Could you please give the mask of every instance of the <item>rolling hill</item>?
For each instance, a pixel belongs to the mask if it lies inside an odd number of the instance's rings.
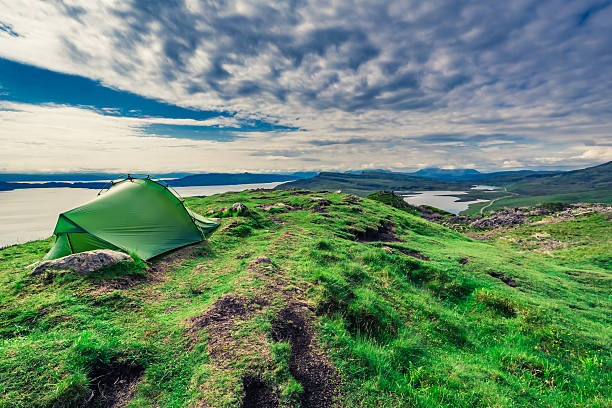
[[[503,187],[509,194],[503,198],[498,198],[488,209],[495,210],[505,206],[509,207],[528,206],[548,202],[564,202],[568,203],[589,202],[598,202],[612,204],[612,161],[601,165],[579,170],[546,174],[516,175],[506,175],[487,179],[487,183]],[[468,211],[475,212],[484,205],[480,203],[470,207]],[[467,198],[471,197],[474,193],[470,193]]]
[[[395,191],[410,190],[462,190],[470,187],[471,183],[436,180],[421,177],[417,177],[399,173],[369,171],[360,174],[321,172],[315,177],[284,183],[276,187],[278,189],[291,189],[293,188],[315,190],[326,190],[333,191],[340,190],[345,192],[364,196],[372,192],[382,190],[391,190]]]
[[[433,177],[442,177],[447,179],[422,177],[401,173],[377,172],[365,172],[361,174],[331,173],[321,173],[315,177],[282,184],[275,188],[280,189],[303,188],[314,190],[342,191],[364,196],[379,190],[406,191],[433,190],[461,190],[469,192],[461,197],[461,201],[469,201],[478,199],[495,200],[491,203],[479,203],[471,205],[467,212],[475,213],[487,205],[487,210],[495,210],[503,207],[530,206],[542,203],[559,201],[568,203],[587,202],[612,203],[612,161],[604,164],[584,169],[564,172],[535,172],[527,171],[480,173],[476,175],[471,172],[440,172],[436,169],[422,172],[421,176],[427,174]],[[496,192],[469,190],[474,185],[483,183],[500,187]],[[462,173],[472,173],[472,178],[463,178]],[[455,180],[446,180],[450,177]]]
[[[529,224],[493,235],[481,242],[410,214],[411,208],[395,208],[377,201],[343,194],[277,190],[230,193],[186,200],[187,207],[201,214],[221,217],[222,225],[207,242],[180,249],[152,260],[121,263],[99,272],[80,275],[70,271],[51,271],[34,277],[26,267],[45,255],[50,239],[0,249],[0,407],[300,407],[304,408],[349,407],[607,407],[612,403],[612,303],[610,297],[612,277],[612,214],[587,214],[562,222]],[[249,209],[239,215],[227,209],[239,201]]]

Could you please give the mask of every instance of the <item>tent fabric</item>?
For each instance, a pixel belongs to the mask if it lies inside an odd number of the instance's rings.
[[[181,200],[164,186],[148,178],[129,178],[113,184],[107,191],[88,203],[60,214],[54,231],[56,242],[44,259],[54,259],[74,253],[95,249],[117,249],[133,253],[146,260],[173,249],[201,241],[220,224],[216,221],[202,217],[186,209]]]

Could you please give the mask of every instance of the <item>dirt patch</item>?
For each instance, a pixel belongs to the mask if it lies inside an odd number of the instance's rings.
[[[307,195],[312,194],[312,192],[307,190],[291,190],[289,194],[292,196]]]
[[[275,408],[279,406],[278,398],[274,390],[262,381],[261,378],[253,376],[248,376],[243,379],[244,396],[240,408]]]
[[[489,274],[489,275],[500,280],[507,285],[513,288],[518,286],[517,282],[515,281],[511,278],[506,276],[502,273],[493,271],[491,271],[487,273]]]
[[[194,325],[198,327],[206,327],[215,322],[219,322],[230,319],[237,316],[245,316],[248,310],[249,300],[242,296],[226,295],[217,300],[210,309],[209,309],[194,322]]]
[[[281,311],[277,319],[272,326],[272,333],[274,341],[288,341],[291,346],[291,355],[289,363],[290,372],[297,382],[301,384],[303,388],[300,404],[301,408],[323,408],[332,406],[336,388],[338,384],[338,375],[326,356],[319,350],[314,341],[313,330],[303,311],[300,311],[296,305],[291,305]]]
[[[259,205],[258,208],[260,208],[264,211],[269,212],[271,211],[275,213],[286,212],[291,211],[302,210],[304,209],[298,206],[292,206],[291,204],[283,202],[275,202],[277,203]]]
[[[153,262],[149,262],[152,274],[165,274],[171,266],[172,266],[177,262],[185,260],[193,257],[199,253],[201,253],[208,244],[207,242],[198,242],[161,255],[154,257]]]
[[[368,227],[364,230],[353,230],[347,231],[354,236],[356,241],[363,242],[401,242],[395,235],[395,229],[394,225],[390,222],[384,220],[377,228]]]
[[[230,224],[223,228],[221,232],[230,232],[235,228],[241,224],[242,223],[238,221],[234,221],[230,223]]]
[[[214,358],[230,357],[231,350],[227,350],[227,345],[234,343],[232,338],[234,322],[235,318],[244,318],[253,313],[256,309],[256,304],[244,296],[230,295],[225,295],[220,298],[207,310],[202,314],[191,319],[190,318],[188,334],[191,339],[189,346],[190,348],[199,341],[199,333],[206,328],[209,336],[208,344],[209,354]]]
[[[492,238],[486,235],[476,234],[472,232],[469,232],[465,234],[466,236],[475,240],[482,241],[490,241],[491,239]]]
[[[552,239],[547,241],[539,242],[539,250],[549,251],[551,250],[555,250],[561,248],[566,248],[568,245],[568,243],[557,240]]]
[[[354,195],[346,195],[344,199],[347,203],[352,204],[357,204],[361,202],[361,199],[358,197]]]
[[[313,213],[322,213],[327,212],[327,207],[328,207],[333,204],[330,200],[324,198],[318,197],[313,197],[311,200],[311,204],[313,205],[312,210]]]
[[[422,260],[426,261],[430,261],[430,258],[422,254],[418,251],[405,248],[400,248],[396,247],[394,248],[398,250],[402,253],[408,256],[416,258]]]
[[[134,362],[122,362],[114,358],[107,364],[102,364],[96,367],[90,374],[91,381],[90,386],[92,390],[90,395],[83,405],[86,407],[102,407],[109,408],[122,407],[126,406],[133,397],[138,383],[144,371],[143,367]]]
[[[146,261],[148,268],[144,275],[132,275],[99,281],[91,292],[95,294],[103,294],[117,290],[121,290],[128,289],[143,283],[152,282],[159,282],[163,281],[168,271],[175,266],[176,263],[191,258],[195,255],[203,250],[208,244],[205,242],[199,242],[156,256],[150,261]]]
[[[102,281],[98,282],[95,289],[96,292],[107,293],[116,290],[122,290],[130,288],[142,283],[153,280],[155,280],[146,275],[131,275]]]
[[[272,259],[266,256],[256,256],[248,263],[246,280],[258,281],[258,285],[248,285],[247,293],[225,295],[212,304],[204,313],[187,321],[187,335],[190,339],[188,347],[192,348],[206,337],[206,345],[212,371],[229,375],[236,372],[236,361],[244,368],[241,380],[243,391],[240,407],[278,407],[280,396],[278,386],[263,380],[262,372],[273,364],[274,358],[271,353],[270,334],[266,329],[253,331],[253,322],[272,308],[285,307],[272,324],[272,338],[276,341],[287,341],[291,344],[290,372],[303,388],[301,408],[331,407],[338,381],[335,370],[323,352],[314,341],[315,332],[307,317],[311,313],[311,307],[303,299],[304,287],[294,286],[284,273],[277,267]],[[212,376],[199,387],[212,390],[218,387],[215,383],[216,376]],[[243,335],[244,330],[249,330],[250,335]]]

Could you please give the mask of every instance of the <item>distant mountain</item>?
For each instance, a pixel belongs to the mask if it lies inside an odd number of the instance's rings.
[[[43,173],[39,174],[31,173],[26,174],[18,173],[0,173],[0,181],[9,182],[35,182],[58,181],[110,181],[126,174],[112,173]],[[164,179],[169,178],[181,178],[194,173],[175,172],[171,173],[155,174],[155,177]]]
[[[437,179],[455,179],[469,177],[473,177],[477,176],[481,174],[480,172],[474,169],[443,169],[433,167],[435,168],[426,168],[422,169],[410,174],[418,177],[425,177]]]
[[[378,172],[369,171],[361,174],[322,172],[314,177],[286,183],[276,187],[278,189],[287,189],[296,188],[312,190],[329,190],[333,191],[338,190],[360,195],[366,195],[372,192],[382,190],[400,191],[407,190],[451,190],[456,189],[460,190],[471,187],[471,183],[437,180],[398,173]]]
[[[351,174],[362,174],[374,172],[375,173],[397,173],[390,170],[384,169],[369,169],[367,170],[349,170],[344,172],[344,173]]]
[[[0,191],[4,191],[20,189],[43,188],[77,188],[100,189],[109,184],[110,183],[104,182],[71,182],[60,181],[56,182],[46,182],[30,183],[24,182],[14,183],[0,182]]]
[[[516,177],[518,179],[522,178],[522,176],[532,174],[545,174],[558,173],[556,172],[527,170],[495,172],[487,173],[482,173],[474,169],[451,169],[429,168],[425,168],[409,174],[413,176],[420,177],[451,181],[479,181],[496,177],[508,176],[510,178]]]
[[[210,173],[191,175],[175,180],[169,180],[168,184],[174,187],[191,186],[222,185],[242,184],[263,183],[289,181],[311,177],[317,173],[305,172],[286,174],[257,174],[245,172],[237,174],[231,173]]]
[[[545,172],[527,171],[512,171],[489,173],[481,173],[471,169],[446,171],[438,169],[423,169],[419,174],[427,174],[431,177],[417,176],[413,174],[373,172],[365,172],[360,174],[323,172],[312,178],[285,183],[275,187],[279,189],[299,188],[313,190],[339,190],[365,196],[372,192],[381,190],[402,191],[437,190],[459,190],[468,191],[461,198],[466,201],[476,199],[495,200],[495,207],[508,206],[535,205],[539,203],[559,201],[570,203],[581,202],[593,202],[612,203],[612,161],[598,166],[572,171]],[[484,182],[501,188],[493,192],[487,191],[470,190],[471,186]]]
[[[35,188],[81,188],[100,189],[107,185],[109,181],[118,178],[118,175],[103,173],[74,174],[75,178],[71,179],[65,174],[32,175],[24,174],[1,175],[19,183],[0,180],[0,191]],[[220,185],[247,184],[277,182],[290,181],[315,176],[316,172],[297,172],[285,174],[221,173],[190,174],[181,178],[166,180],[168,184],[174,187]],[[178,175],[186,173],[167,173],[160,175],[156,175],[155,178],[167,178],[173,175]],[[109,180],[107,181],[84,181],[86,180]],[[62,177],[72,181],[61,181]]]

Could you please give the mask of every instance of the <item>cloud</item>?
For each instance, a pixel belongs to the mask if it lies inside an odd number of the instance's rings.
[[[16,32],[13,29],[11,25],[4,23],[1,20],[0,23],[0,31],[1,31],[13,37],[19,37],[20,35]]]
[[[48,70],[47,83],[63,83],[56,75],[73,75],[90,82],[81,89],[94,92],[103,103],[92,105],[47,84],[19,99],[10,99],[16,90],[0,75],[0,85],[11,101],[28,104],[55,103],[75,106],[88,105],[100,114],[126,120],[149,118],[232,121],[243,126],[250,121],[270,124],[239,135],[225,129],[224,150],[245,160],[240,167],[292,166],[296,168],[365,168],[377,160],[375,167],[413,168],[425,165],[475,166],[484,170],[505,166],[581,166],[608,157],[609,130],[612,126],[612,25],[612,7],[609,1],[524,0],[520,2],[496,2],[457,0],[422,1],[248,1],[224,2],[172,1],[89,2],[17,0],[4,4],[0,35],[0,57]],[[163,136],[163,143],[187,137],[202,143],[219,144],[221,132],[175,125],[145,124],[141,121],[128,132],[131,138],[144,134]],[[283,158],[281,164],[263,158]],[[21,93],[28,83],[18,84]],[[51,97],[39,94],[47,90]]]

